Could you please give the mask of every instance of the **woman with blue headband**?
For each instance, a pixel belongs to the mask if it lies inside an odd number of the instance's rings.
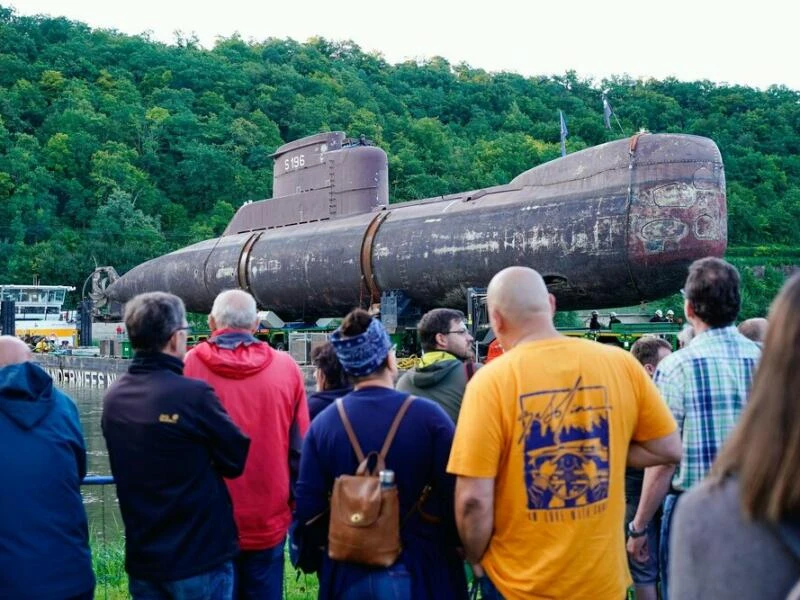
[[[453,422],[440,407],[431,401],[417,397],[408,407],[385,459],[386,469],[394,472],[400,503],[402,554],[391,567],[382,568],[332,560],[325,553],[319,573],[319,598],[339,600],[377,598],[390,600],[467,598],[463,564],[456,550],[459,544],[453,513],[454,478],[445,471],[454,432]],[[353,383],[353,391],[342,397],[342,404],[364,454],[380,450],[392,423],[408,396],[393,389],[398,367],[393,346],[382,324],[361,308],[349,313],[331,339],[339,361]],[[312,423],[304,441],[299,478],[296,488],[296,525],[306,523],[321,514],[326,523],[329,498],[336,476],[355,474],[358,461],[335,403],[322,411]],[[319,542],[324,543],[328,533],[321,533]],[[422,493],[429,485],[430,494]]]

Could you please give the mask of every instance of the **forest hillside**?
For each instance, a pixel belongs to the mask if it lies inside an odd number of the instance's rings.
[[[403,201],[506,183],[522,171],[560,156],[559,110],[564,112],[569,132],[566,144],[568,153],[641,131],[699,134],[714,139],[723,153],[728,189],[730,256],[740,264],[779,265],[797,263],[800,241],[800,92],[783,87],[761,90],[706,81],[642,80],[614,77],[600,81],[579,79],[574,73],[529,78],[511,73],[493,73],[440,59],[392,64],[352,43],[313,39],[304,44],[281,38],[249,43],[237,38],[222,39],[209,51],[190,38],[169,45],[60,18],[23,17],[0,5],[0,202],[5,212],[0,224],[0,283],[26,283],[36,275],[42,283],[81,286],[95,266],[111,264],[122,273],[146,259],[219,234],[242,202],[271,197],[272,153],[282,143],[321,131],[342,130],[354,137],[364,134],[388,153],[391,201]],[[613,108],[609,129],[604,122],[602,90]]]

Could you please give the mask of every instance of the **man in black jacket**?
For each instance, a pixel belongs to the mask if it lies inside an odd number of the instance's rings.
[[[182,375],[188,327],[182,300],[170,294],[155,292],[137,296],[126,305],[125,324],[135,355],[128,371],[106,392],[102,422],[126,533],[126,566],[132,598],[200,597],[212,599],[233,597],[233,571],[231,559],[238,553],[237,533],[228,492],[222,478],[235,478],[243,473],[250,441],[230,419],[209,384]]]

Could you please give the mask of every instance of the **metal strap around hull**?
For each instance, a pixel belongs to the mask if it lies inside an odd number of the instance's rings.
[[[362,280],[370,296],[370,302],[375,303],[379,302],[381,293],[374,279],[372,260],[373,243],[376,234],[383,221],[392,213],[388,210],[379,212],[371,221],[366,230],[362,242],[360,256],[360,260]]]
[[[640,299],[642,298],[642,293],[634,277],[630,262],[631,213],[633,200],[633,192],[636,150],[639,138],[646,133],[638,133],[631,137],[629,145],[629,181],[627,193],[625,228],[625,264],[631,284],[636,291]]]
[[[237,266],[237,283],[240,289],[252,294],[250,287],[248,272],[248,265],[250,257],[250,253],[255,243],[263,233],[262,230],[251,235],[249,239],[245,243],[240,254]]]

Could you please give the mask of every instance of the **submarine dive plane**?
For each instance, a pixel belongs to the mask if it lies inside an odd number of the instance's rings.
[[[274,153],[274,198],[243,204],[220,237],[203,241],[141,264],[111,284],[105,292],[111,300],[125,302],[138,293],[160,290],[181,296],[190,312],[209,312],[216,294],[235,287],[251,292],[261,309],[274,311],[285,320],[311,321],[321,316],[340,316],[357,306],[367,307],[382,300],[410,302],[419,311],[445,306],[464,309],[467,287],[485,287],[496,272],[511,265],[529,266],[541,273],[562,310],[625,306],[666,296],[681,288],[691,261],[708,255],[723,256],[728,240],[724,167],[717,145],[708,138],[678,134],[641,134],[582,150],[527,170],[505,185],[408,202],[389,204],[387,155],[368,141],[347,138],[343,132],[325,132],[285,144]]]

